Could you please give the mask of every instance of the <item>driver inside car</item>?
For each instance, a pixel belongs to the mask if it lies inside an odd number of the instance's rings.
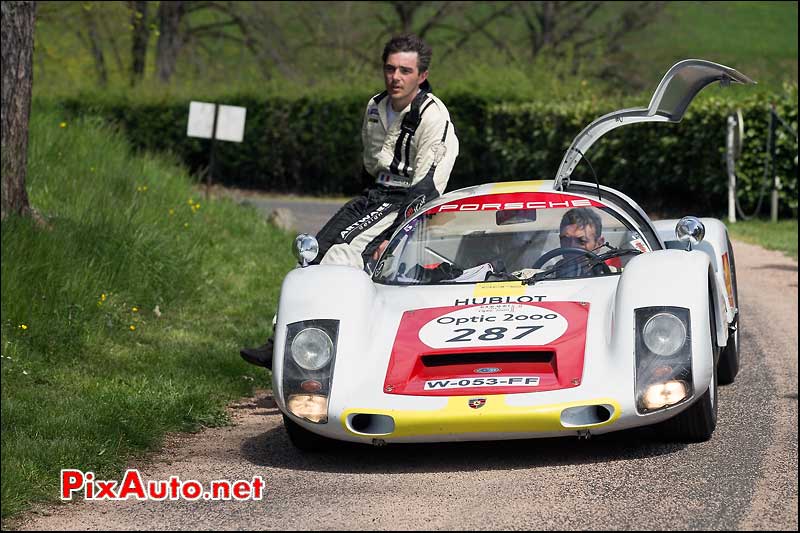
[[[591,256],[606,244],[602,232],[602,222],[600,216],[591,208],[573,208],[564,213],[559,224],[559,246],[545,254],[535,253],[540,258],[532,262],[532,267],[526,267],[512,273],[516,278],[526,280],[545,270],[555,277],[560,278],[582,277],[607,273],[611,267],[616,271],[621,265],[617,257],[604,262],[593,261]],[[553,258],[561,256],[559,261],[547,268],[544,266],[551,261],[544,256]]]
[[[411,259],[410,254],[405,255],[412,263],[420,263],[408,269],[403,266],[398,269],[398,281],[420,283],[505,281],[536,281],[546,279],[585,277],[619,272],[622,267],[621,256],[638,253],[642,250],[626,249],[620,250],[606,243],[602,234],[603,226],[600,213],[593,208],[572,208],[553,221],[558,229],[558,245],[545,253],[541,253],[548,235],[555,237],[554,232],[534,231],[522,229],[514,232],[490,233],[479,231],[465,235],[462,239],[454,261],[419,262],[419,258]],[[508,210],[497,212],[496,219],[498,226],[513,224],[529,224],[537,220],[534,210],[523,212]]]
[[[593,252],[602,247],[605,241],[602,235],[602,222],[598,214],[592,208],[572,208],[563,215],[560,225],[559,239],[561,248],[573,248]],[[603,272],[601,265],[593,264],[584,256],[567,252],[562,259],[556,264],[560,277],[576,277],[599,274]],[[607,266],[619,266],[611,264]]]
[[[588,251],[593,251],[604,244],[604,239],[601,234],[602,232],[602,223],[600,218],[594,211],[589,208],[574,208],[566,212],[562,218],[559,237],[561,247],[577,248],[581,248]]]

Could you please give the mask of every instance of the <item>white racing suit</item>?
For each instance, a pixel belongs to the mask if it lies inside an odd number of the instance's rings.
[[[458,141],[448,112],[444,104],[430,92],[430,87],[425,81],[414,100],[398,114],[391,125],[387,124],[387,105],[392,105],[385,91],[372,98],[368,104],[363,121],[362,136],[364,170],[376,181],[359,196],[344,205],[318,233],[317,238],[320,248],[316,263],[349,265],[362,268],[383,240],[388,239],[397,227],[424,204],[444,192],[459,149]]]

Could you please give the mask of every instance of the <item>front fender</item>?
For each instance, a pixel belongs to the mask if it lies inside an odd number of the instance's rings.
[[[714,348],[711,341],[709,287],[710,275],[713,281],[713,268],[707,254],[701,251],[660,250],[642,254],[632,259],[623,271],[617,288],[614,309],[614,343],[620,343],[614,350],[623,350],[625,346],[632,346],[636,336],[634,314],[635,310],[642,307],[671,306],[686,308],[690,310],[690,330],[692,349],[694,384],[698,398],[709,386],[714,364]]]
[[[347,266],[317,265],[293,270],[284,279],[281,290],[274,336],[275,342],[273,366],[273,385],[276,400],[283,407],[283,393],[282,389],[283,361],[286,338],[287,324],[308,320],[327,319],[340,320],[337,343],[337,354],[342,351],[343,343],[352,343],[360,339],[370,339],[373,322],[371,317],[375,299],[375,287],[370,277],[362,270]]]
[[[372,280],[363,270],[347,266],[315,265],[309,267],[294,269],[284,279],[281,290],[278,311],[278,320],[286,324],[302,320],[327,318],[339,319],[362,308],[374,298],[375,290]]]
[[[712,218],[700,218],[705,228],[705,236],[703,241],[693,247],[694,250],[701,251],[708,255],[713,272],[714,283],[712,287],[715,301],[715,316],[717,327],[717,345],[726,346],[728,339],[728,327],[735,319],[738,311],[734,299],[734,288],[729,265],[732,252],[729,248],[729,240],[726,226],[720,220]],[[658,221],[654,223],[659,234],[665,241],[675,239],[675,227],[678,221],[677,219]]]

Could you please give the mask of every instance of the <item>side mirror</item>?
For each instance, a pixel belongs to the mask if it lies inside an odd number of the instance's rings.
[[[302,267],[306,267],[312,261],[317,257],[319,250],[318,242],[315,237],[305,233],[301,233],[295,238],[293,252],[299,263]]]
[[[693,245],[697,245],[704,239],[705,233],[705,228],[702,222],[696,217],[692,216],[688,216],[680,219],[676,225],[676,235],[679,241],[686,242],[688,245],[688,250],[691,250]]]

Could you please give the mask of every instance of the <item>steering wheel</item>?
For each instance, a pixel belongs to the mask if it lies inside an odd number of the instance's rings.
[[[603,274],[610,274],[611,270],[596,253],[581,248],[571,247],[559,247],[547,252],[538,258],[530,268],[538,269],[554,257],[572,255],[582,255],[589,258],[597,265],[601,267]]]

